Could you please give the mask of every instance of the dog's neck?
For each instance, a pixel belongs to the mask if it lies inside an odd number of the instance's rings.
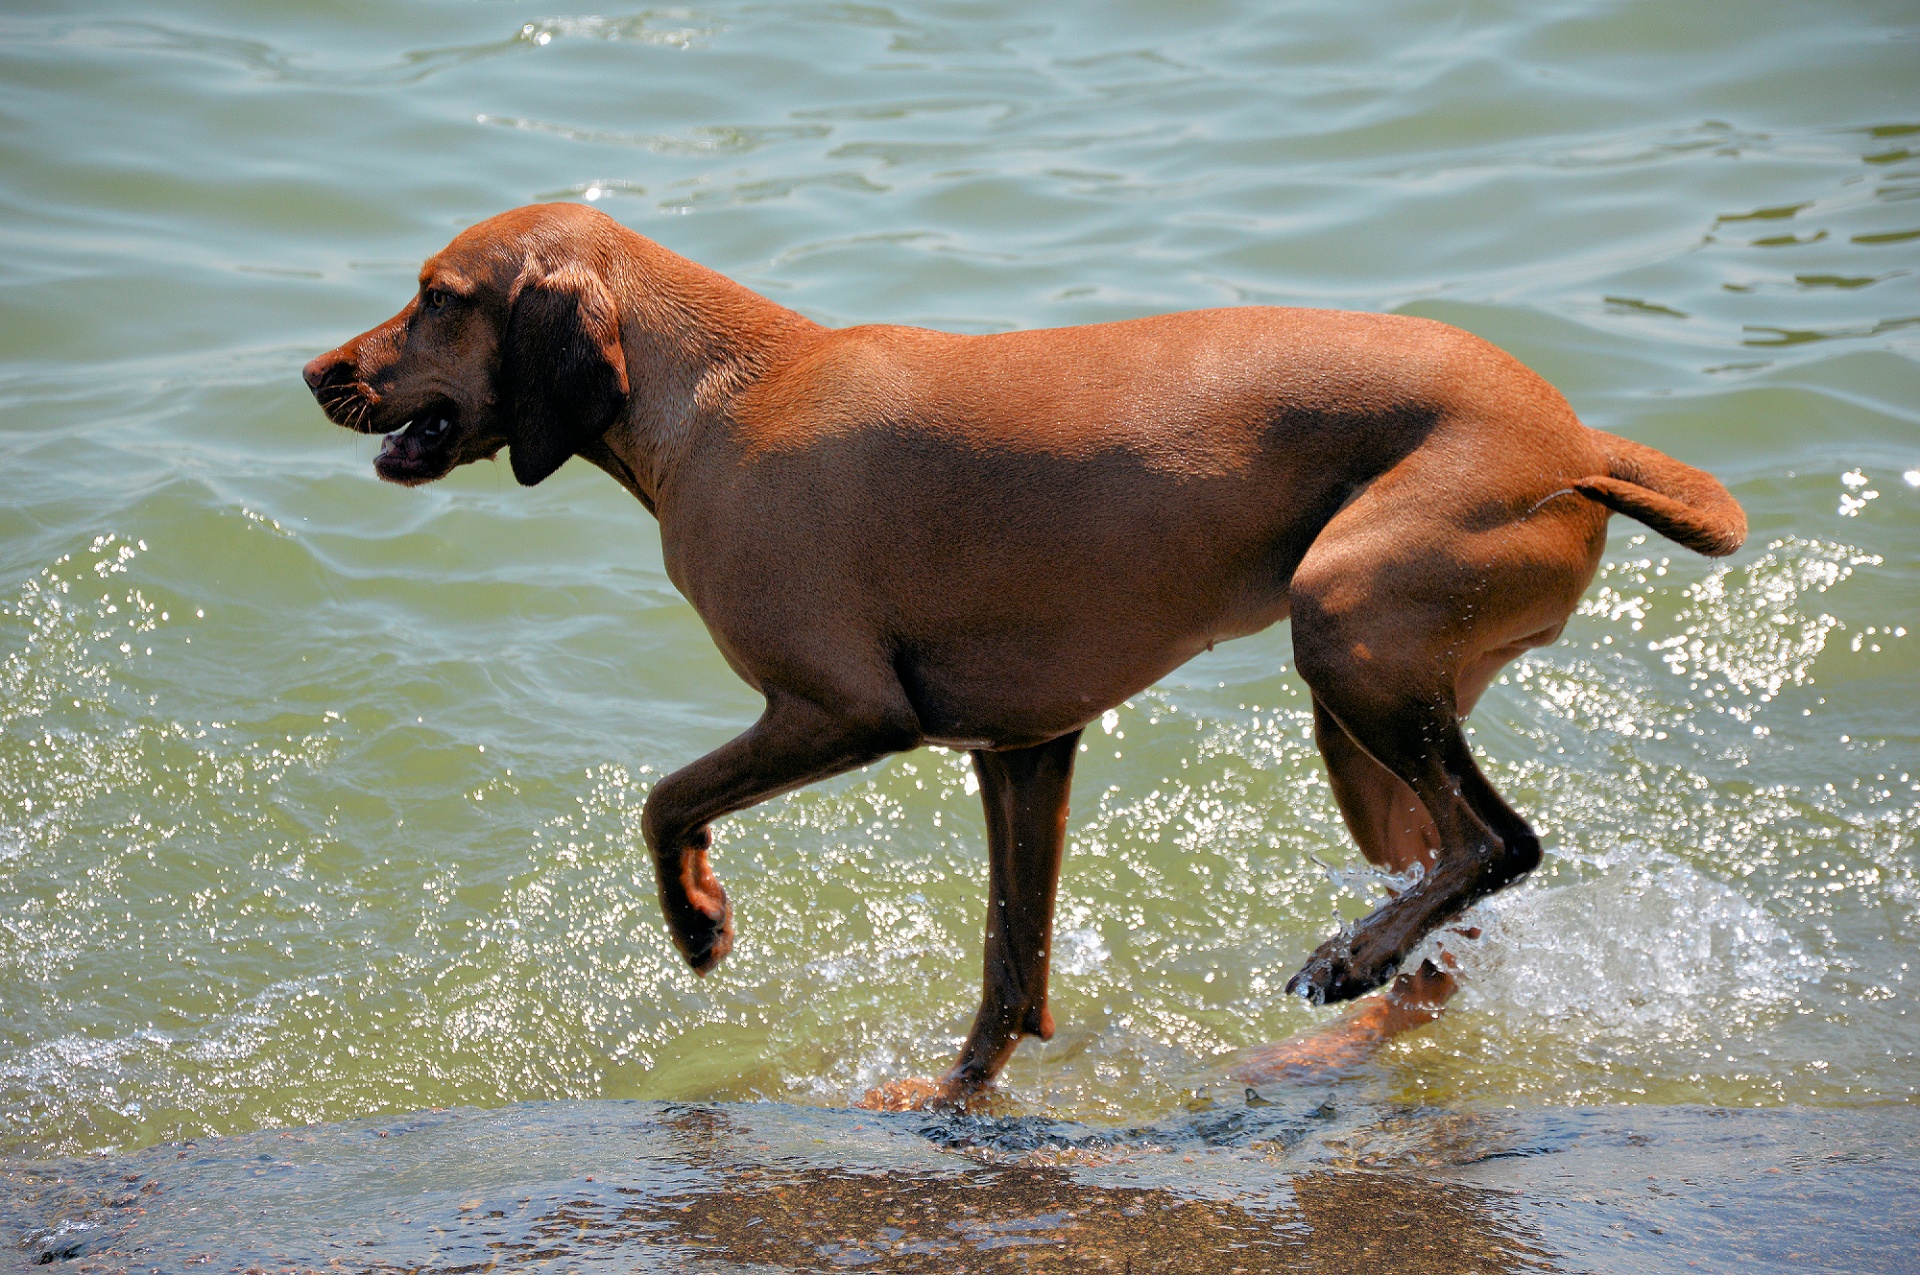
[[[657,515],[672,500],[675,477],[704,434],[729,427],[732,401],[745,389],[824,331],[817,324],[636,234],[642,247],[623,256],[619,273],[606,280],[620,307],[622,342],[631,389],[627,408],[596,444],[580,451],[582,457],[609,473]]]

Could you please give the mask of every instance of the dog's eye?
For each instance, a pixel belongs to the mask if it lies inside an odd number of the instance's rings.
[[[440,289],[428,289],[423,295],[423,305],[430,310],[438,310],[444,307],[450,297],[449,293]]]

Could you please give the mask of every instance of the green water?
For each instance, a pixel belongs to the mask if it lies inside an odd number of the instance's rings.
[[[1473,719],[1486,767],[1549,843],[1542,871],[1481,909],[1487,938],[1458,948],[1471,983],[1445,1020],[1385,1052],[1367,1082],[1395,1102],[1913,1104],[1920,1078],[1920,13],[1900,3],[1449,2],[736,4],[565,14],[521,3],[21,3],[0,22],[0,1149],[72,1151],[436,1106],[584,1097],[763,1099],[839,1105],[878,1080],[943,1067],[975,1006],[984,873],[981,820],[963,757],[925,750],[730,819],[715,853],[741,925],[732,960],[703,982],[680,966],[661,926],[637,820],[651,782],[741,730],[758,712],[663,574],[651,518],[581,462],[531,491],[486,463],[420,492],[377,483],[371,442],[326,424],[298,381],[302,362],[397,309],[421,260],[467,223],[533,199],[578,199],[822,322],[894,321],[981,332],[1251,302],[1421,313],[1483,333],[1544,373],[1588,420],[1714,470],[1749,510],[1749,548],[1713,565],[1617,521],[1604,572],[1563,641],[1515,666]],[[1018,1109],[1092,1121],[1159,1118],[1219,1079],[1230,1053],[1324,1020],[1280,989],[1312,947],[1372,898],[1325,787],[1284,627],[1206,655],[1090,730],[1073,811],[1054,977],[1056,1040],[1025,1045],[1003,1080]]]

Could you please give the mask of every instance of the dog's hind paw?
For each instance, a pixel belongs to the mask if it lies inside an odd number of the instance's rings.
[[[1352,936],[1341,935],[1324,943],[1286,985],[1286,993],[1300,996],[1314,1004],[1331,1004],[1353,1000],[1381,986],[1393,976],[1400,963],[1399,955],[1388,953],[1370,960],[1354,952]]]
[[[961,1085],[950,1077],[945,1079],[905,1078],[896,1079],[869,1090],[852,1105],[857,1109],[886,1112],[964,1113],[970,1115],[1012,1115],[1019,1109],[1012,1100],[993,1088]]]
[[[956,1108],[962,1104],[962,1098],[949,1082],[919,1078],[899,1078],[870,1090],[853,1105],[859,1109],[893,1112],[922,1111]]]

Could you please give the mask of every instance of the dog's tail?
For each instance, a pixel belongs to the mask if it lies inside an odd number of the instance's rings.
[[[1743,544],[1748,528],[1744,512],[1724,486],[1712,476],[1642,444],[1594,430],[1608,457],[1608,474],[1580,479],[1571,485],[1577,491],[1615,511],[1631,517],[1684,546],[1711,557],[1730,555]]]

